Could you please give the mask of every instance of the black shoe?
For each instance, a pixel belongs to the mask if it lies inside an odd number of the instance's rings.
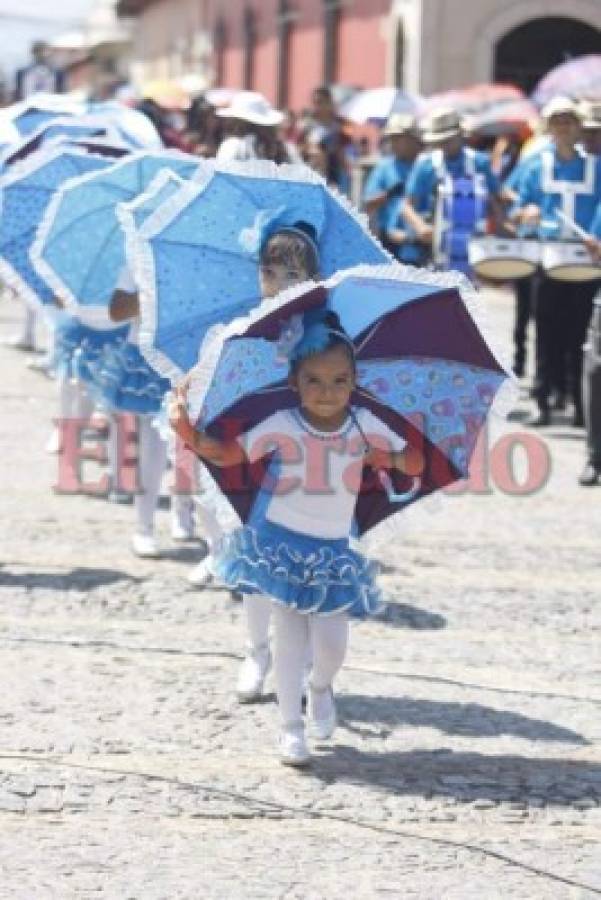
[[[553,400],[552,407],[554,410],[561,411],[565,410],[566,404],[566,398],[563,392],[558,391],[555,395]]]
[[[594,486],[598,484],[601,476],[601,470],[596,467],[591,461],[588,461],[579,477],[578,482],[581,486]]]
[[[528,427],[537,428],[548,427],[551,423],[550,413],[548,409],[540,409],[537,414],[526,420],[525,425]]]
[[[579,409],[575,409],[573,414],[572,423],[572,427],[577,428],[584,428],[585,425],[583,412]]]
[[[525,366],[524,361],[520,360],[516,360],[513,367],[514,374],[519,378],[523,377],[525,372]]]

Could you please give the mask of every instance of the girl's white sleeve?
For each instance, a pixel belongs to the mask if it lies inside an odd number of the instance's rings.
[[[238,440],[250,462],[255,462],[273,451],[278,449],[289,436],[289,430],[286,416],[281,412],[276,412],[239,437]]]

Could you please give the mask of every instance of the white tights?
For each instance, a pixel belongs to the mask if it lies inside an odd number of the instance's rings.
[[[348,619],[344,613],[329,616],[307,615],[277,604],[273,604],[273,614],[275,639],[274,670],[279,710],[284,726],[299,722],[302,718],[303,676],[310,648],[312,652],[311,686],[319,690],[331,686],[344,661],[348,640]]]
[[[168,443],[162,437],[159,431],[153,424],[153,417],[148,415],[140,415],[137,420],[138,438],[138,455],[139,491],[135,496],[134,502],[138,533],[152,536],[154,528],[154,518],[158,505],[162,480],[167,465]],[[119,434],[117,420],[114,416],[111,421],[111,430],[109,442],[109,464],[114,486],[118,484],[117,471],[119,456],[118,446]],[[173,494],[172,499],[172,513],[174,520],[184,522],[187,516],[191,516],[192,500],[188,495]]]
[[[90,393],[82,381],[65,377],[61,377],[58,383],[59,391],[59,418],[61,422],[68,419],[83,419],[87,420],[92,414],[94,406],[94,402]]]

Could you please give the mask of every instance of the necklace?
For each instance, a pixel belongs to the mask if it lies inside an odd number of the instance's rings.
[[[306,420],[299,409],[290,410],[297,422],[304,431],[312,437],[325,442],[336,441],[347,436],[354,424],[352,416],[350,414],[340,428],[332,432],[325,432],[314,429]]]

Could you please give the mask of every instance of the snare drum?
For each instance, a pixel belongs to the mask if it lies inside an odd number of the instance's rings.
[[[523,278],[533,274],[540,262],[540,242],[532,239],[506,238],[494,236],[474,237],[470,242],[468,249],[469,262],[474,272],[483,279],[493,281],[507,281]]]
[[[601,266],[595,263],[586,247],[582,243],[563,241],[547,241],[542,244],[541,261],[543,269],[549,278],[560,281],[573,282],[587,282],[601,278]]]

